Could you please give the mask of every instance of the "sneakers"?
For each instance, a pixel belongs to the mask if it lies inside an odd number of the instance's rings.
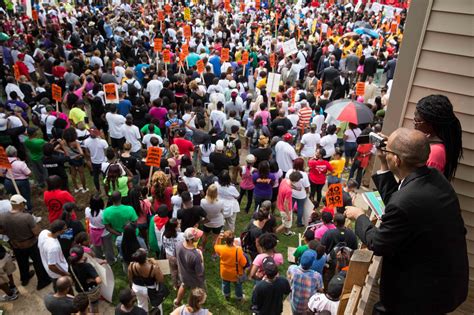
[[[75,194],[76,193],[85,193],[89,191],[89,189],[88,188],[80,187],[76,189],[74,189]]]
[[[292,236],[296,234],[296,233],[292,231],[289,231],[283,234],[286,236]]]
[[[4,295],[0,297],[0,302],[14,301],[14,300],[18,299],[18,293],[15,293],[11,295]]]
[[[34,215],[32,215],[36,223],[37,223],[41,222],[42,218],[40,217],[38,217]]]
[[[74,193],[78,193],[81,192],[82,188],[76,188],[78,189],[74,189]]]
[[[89,189],[87,188],[83,188],[85,187],[81,188],[81,192],[84,193],[89,192]]]

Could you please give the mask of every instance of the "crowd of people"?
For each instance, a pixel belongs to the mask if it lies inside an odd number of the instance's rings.
[[[175,1],[165,5],[113,2],[108,5],[59,3],[33,6],[34,19],[8,5],[0,13],[0,63],[5,101],[0,107],[0,141],[10,164],[3,172],[4,200],[0,202],[0,231],[9,242],[0,247],[0,289],[6,292],[1,301],[15,301],[19,294],[12,276],[17,261],[22,286],[26,286],[36,273],[38,291],[53,284],[54,293],[46,294],[44,304],[52,314],[101,313],[99,303],[103,281],[95,267],[122,263],[122,275],[131,285],[119,293],[115,314],[160,314],[164,299],[173,299],[173,314],[212,314],[206,307],[206,255],[219,265],[223,298],[231,300],[233,287],[236,302],[244,301],[243,284],[253,282],[250,311],[259,314],[281,314],[285,297],[289,295],[292,314],[336,314],[352,251],[359,249],[359,239],[380,255],[405,245],[407,230],[376,230],[353,204],[358,190],[369,184],[376,153],[381,157],[384,172],[392,171],[402,181],[410,172],[425,165],[439,170],[444,175],[447,191],[462,153],[461,129],[449,99],[440,95],[427,96],[418,103],[414,123],[417,134],[402,130],[383,147],[358,140],[381,131],[391,89],[407,11],[403,9],[372,7],[370,1],[298,1],[294,4],[265,1],[234,3],[216,1],[184,3]],[[331,102],[346,98],[364,104],[373,114],[373,120],[362,123],[338,120],[325,112]],[[285,257],[276,250],[280,238],[297,240],[295,231],[303,232],[303,243],[294,254],[295,263],[283,271]],[[343,207],[328,206],[323,194],[327,185],[342,183]],[[412,306],[409,292],[401,285],[389,289],[392,299],[405,291],[401,308],[382,297],[385,306],[396,311]],[[149,148],[160,148],[161,158],[157,166],[146,162]],[[384,261],[384,269],[392,271],[403,258],[393,257]],[[168,260],[171,281],[167,281],[158,261]],[[237,225],[237,217],[247,216],[250,220],[243,228]],[[276,89],[270,79],[275,72],[281,75]],[[430,303],[434,310],[450,311],[450,307]],[[387,205],[395,199],[387,197],[388,191],[379,187]],[[296,45],[288,54],[288,39],[295,39]],[[425,154],[417,159],[409,154],[423,149]],[[356,84],[362,82],[364,93],[357,92]],[[47,208],[47,215],[42,218],[38,209]],[[433,169],[436,180],[444,176]],[[348,219],[357,219],[354,230]],[[404,279],[417,279],[411,272]],[[114,85],[113,93],[103,87]],[[452,214],[458,225],[463,220]],[[404,143],[400,138],[415,139]]]

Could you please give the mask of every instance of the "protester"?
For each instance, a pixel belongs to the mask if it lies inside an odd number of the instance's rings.
[[[0,246],[0,289],[6,294],[0,297],[0,301],[5,302],[16,300],[19,296],[19,293],[14,281],[13,276],[14,271],[16,271],[16,266],[13,262],[13,258],[6,250],[1,244]]]
[[[71,291],[73,282],[71,278],[67,276],[63,276],[58,278],[56,282],[57,292],[47,294],[44,298],[44,303],[47,309],[52,315],[61,314],[68,314],[75,313],[79,310],[73,305],[73,296],[69,294]]]
[[[206,302],[207,295],[205,291],[201,288],[193,288],[189,296],[188,303],[177,308],[170,315],[211,315],[213,314],[206,309],[201,306]]]
[[[124,289],[119,292],[119,299],[120,303],[115,309],[115,314],[118,315],[146,315],[147,313],[145,310],[134,304],[138,301],[136,296],[131,289],[127,288]]]

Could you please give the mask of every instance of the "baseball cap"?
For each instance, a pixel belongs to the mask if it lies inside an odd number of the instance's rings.
[[[5,131],[7,128],[7,121],[8,123],[7,119],[4,118],[0,118],[0,131]]]
[[[203,231],[200,230],[196,228],[190,227],[192,228],[187,228],[184,232],[184,236],[185,240],[196,240],[200,238],[203,234]]]
[[[255,156],[252,154],[248,154],[246,158],[246,162],[249,163],[254,163],[256,160]]]
[[[303,254],[300,259],[300,264],[302,268],[306,270],[310,268],[311,267],[316,256],[315,252],[312,250],[306,250]]]
[[[283,137],[283,138],[285,141],[289,141],[293,140],[293,136],[289,133],[286,133]]]
[[[10,203],[14,205],[18,205],[22,203],[26,203],[26,199],[22,196],[18,194],[13,195],[10,199]]]
[[[339,299],[343,289],[345,278],[345,272],[342,272],[332,277],[328,285],[327,293],[331,298],[335,299]]]
[[[278,273],[278,267],[275,262],[273,258],[274,257],[268,256],[264,258],[262,262],[262,267],[265,274],[267,276],[271,278],[275,277]]]
[[[224,149],[224,142],[221,140],[217,140],[215,146],[216,150],[221,151]]]

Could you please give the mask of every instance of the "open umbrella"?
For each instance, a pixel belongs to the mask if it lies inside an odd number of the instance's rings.
[[[6,41],[10,39],[10,38],[6,33],[2,32],[0,32],[0,41]]]
[[[354,26],[357,28],[367,28],[372,29],[372,25],[368,22],[364,21],[358,21],[354,23]]]
[[[326,106],[325,112],[330,115],[335,119],[341,121],[350,122],[358,125],[359,124],[369,123],[373,121],[374,116],[372,110],[364,104],[353,100],[347,99],[342,99],[331,102]]]
[[[360,35],[365,34],[370,36],[374,38],[379,38],[379,35],[375,30],[366,28],[358,28],[354,30],[354,32]]]

